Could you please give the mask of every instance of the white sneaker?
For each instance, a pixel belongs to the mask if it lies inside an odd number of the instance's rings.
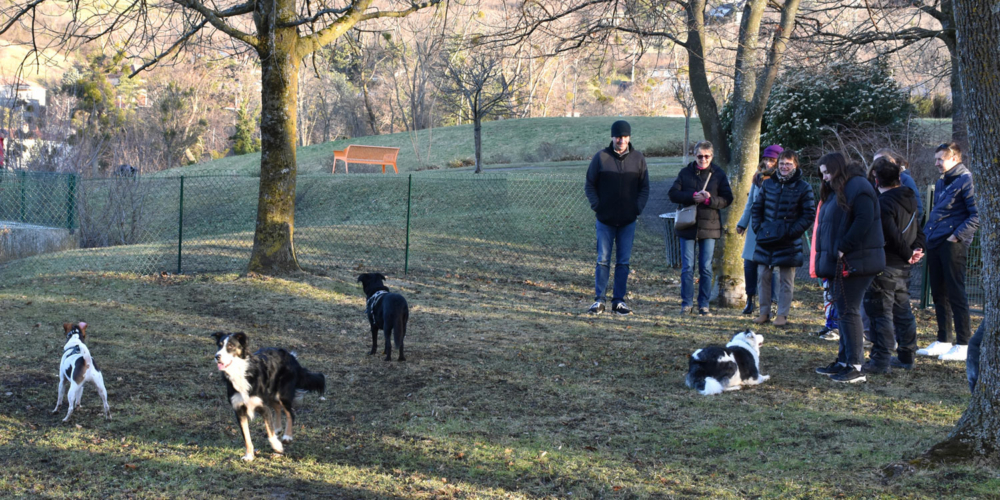
[[[946,343],[935,341],[927,347],[916,351],[916,354],[920,355],[931,356],[939,356],[944,354],[950,351],[952,347],[952,343]]]
[[[948,352],[939,356],[938,360],[957,361],[965,361],[967,357],[967,345],[954,345]]]

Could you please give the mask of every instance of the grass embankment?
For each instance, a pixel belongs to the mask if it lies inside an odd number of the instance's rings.
[[[593,117],[567,118],[557,117],[483,122],[483,162],[489,168],[531,167],[556,168],[575,165],[562,160],[587,161],[596,151],[610,144],[610,126],[618,117]],[[475,153],[472,125],[464,125],[419,131],[415,134],[401,133],[362,137],[297,148],[298,174],[305,175],[331,172],[333,151],[355,144],[400,148],[398,163],[399,173],[430,169],[450,169],[449,164],[465,162],[470,165]],[[680,153],[684,133],[684,119],[672,117],[622,117],[631,123],[635,147],[658,156],[672,156]],[[249,175],[259,172],[260,154],[224,158],[213,162],[169,170],[166,175],[199,175],[228,172]],[[694,118],[691,122],[691,142],[702,138],[700,122]],[[381,172],[381,168],[369,165],[352,165],[349,170],[358,172]],[[343,173],[344,166],[339,162],[336,172]]]

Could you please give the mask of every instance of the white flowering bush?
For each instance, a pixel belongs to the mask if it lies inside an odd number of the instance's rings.
[[[778,144],[797,150],[819,145],[833,133],[828,128],[841,129],[887,128],[903,130],[912,111],[908,94],[892,77],[890,70],[883,64],[862,64],[844,62],[817,69],[793,69],[785,72],[772,90],[766,109],[762,125],[761,144]]]

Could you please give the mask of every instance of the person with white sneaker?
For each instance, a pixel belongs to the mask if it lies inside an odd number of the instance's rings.
[[[843,154],[835,152],[824,155],[817,163],[825,184],[821,185],[818,233],[814,235],[816,249],[814,265],[817,277],[831,279],[831,291],[839,312],[840,339],[837,359],[829,365],[815,369],[817,373],[829,376],[832,381],[842,383],[866,382],[866,374],[861,371],[864,359],[863,340],[863,329],[860,316],[863,296],[876,275],[885,269],[884,240],[877,194],[865,175],[864,168],[857,164],[849,164]]]
[[[916,351],[917,355],[934,356],[947,361],[966,361],[971,330],[970,319],[965,283],[968,251],[979,224],[972,173],[962,164],[961,150],[956,143],[945,143],[936,148],[935,163],[942,175],[936,183],[933,204],[924,229],[926,241],[928,276],[935,308],[938,329],[937,340],[927,347]],[[955,344],[951,342],[952,322],[955,330]]]
[[[621,119],[611,125],[611,144],[594,155],[586,174],[585,193],[596,216],[597,260],[595,274],[595,301],[588,311],[592,314],[599,314],[605,311],[605,295],[610,275],[610,261],[613,246],[615,250],[614,280],[611,311],[620,315],[628,315],[632,312],[625,302],[631,255],[637,218],[645,207],[650,190],[647,166],[642,152],[632,148],[630,123]]]

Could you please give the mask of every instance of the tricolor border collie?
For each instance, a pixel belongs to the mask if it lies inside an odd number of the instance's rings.
[[[102,374],[96,365],[88,348],[84,343],[86,336],[87,323],[82,322],[74,324],[64,323],[63,328],[67,339],[60,364],[57,406],[51,412],[56,413],[62,404],[65,384],[69,383],[69,388],[66,393],[69,407],[63,422],[68,421],[74,410],[81,406],[83,387],[84,383],[89,381],[95,385],[103,403],[103,413],[106,419],[111,419],[106,389],[104,383]]]
[[[711,346],[697,350],[689,357],[689,370],[685,382],[687,386],[696,389],[703,395],[710,395],[732,390],[737,390],[744,385],[758,385],[771,378],[760,373],[760,347],[763,342],[763,337],[750,330],[736,333],[725,347]]]
[[[254,450],[249,429],[249,422],[258,410],[263,410],[265,428],[271,448],[279,455],[284,452],[282,442],[291,442],[295,413],[292,404],[306,392],[324,393],[325,387],[325,378],[323,374],[310,372],[300,365],[294,353],[278,348],[263,348],[249,355],[247,335],[243,332],[233,333],[217,332],[212,334],[219,348],[215,355],[216,364],[227,387],[227,397],[233,408],[244,438],[246,451],[243,461],[254,460]],[[286,416],[284,433],[279,440],[275,432],[281,427],[281,415]]]

